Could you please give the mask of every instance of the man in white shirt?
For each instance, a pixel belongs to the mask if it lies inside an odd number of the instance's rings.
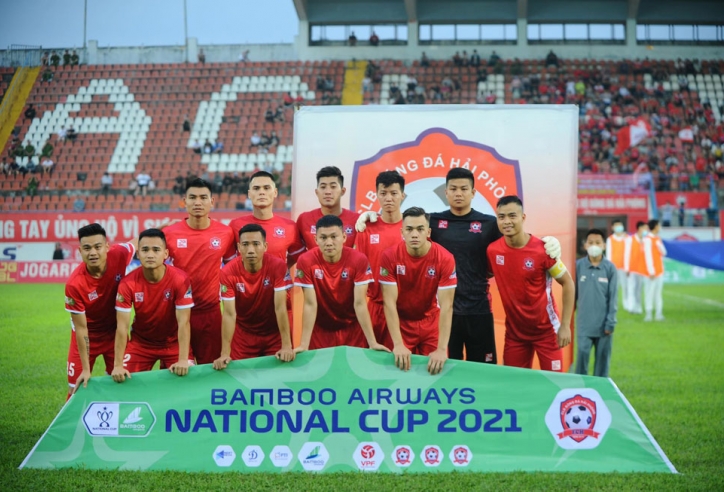
[[[151,180],[151,176],[144,170],[136,176],[136,181],[139,187],[136,189],[134,194],[137,195],[140,189],[142,196],[146,196],[148,187]]]

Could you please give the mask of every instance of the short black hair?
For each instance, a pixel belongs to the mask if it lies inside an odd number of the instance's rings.
[[[257,232],[261,233],[263,240],[266,241],[266,231],[262,226],[258,224],[251,223],[243,226],[240,230],[238,236],[241,241],[241,235],[245,233],[250,233]]]
[[[513,203],[518,205],[522,208],[523,208],[523,204],[521,200],[518,196],[514,195],[508,195],[508,196],[501,197],[497,203],[496,208],[496,209],[501,207],[505,205]]]
[[[602,230],[595,228],[593,228],[588,230],[585,236],[585,239],[588,240],[589,236],[592,235],[600,235],[605,243],[606,237],[606,236]]]
[[[636,224],[636,228],[637,230],[644,226],[647,226],[647,223],[643,221],[638,221]]]
[[[430,218],[430,214],[426,213],[424,209],[420,207],[410,207],[404,211],[402,216],[403,220],[408,217],[425,217],[429,226]]]
[[[212,192],[212,187],[209,182],[201,178],[197,177],[187,182],[185,189],[185,193],[191,188],[208,188],[210,196]]]
[[[166,243],[166,239],[165,235],[162,230],[154,228],[150,228],[145,230],[140,233],[138,241],[139,245],[143,238],[161,238],[165,247]]]
[[[105,238],[107,237],[105,229],[101,225],[97,223],[92,223],[94,224],[89,224],[78,229],[78,238],[79,240],[83,238],[97,235],[101,235]]]
[[[341,171],[338,167],[334,166],[327,166],[322,168],[317,172],[316,176],[317,186],[321,178],[330,177],[334,177],[338,178],[340,186],[344,186],[344,178]]]
[[[656,228],[659,224],[659,220],[655,219],[652,219],[648,221],[648,224],[649,230],[652,230]]]
[[[624,224],[623,220],[619,219],[614,219],[611,223],[612,226],[619,224],[624,225]]]
[[[276,186],[275,178],[274,177],[271,173],[264,171],[257,171],[250,177],[249,184],[251,184],[255,178],[267,177],[267,178],[271,179],[275,186]]]
[[[472,188],[474,188],[474,175],[469,169],[457,167],[449,170],[446,176],[446,186],[450,180],[457,179],[468,179]]]
[[[318,220],[316,224],[316,229],[319,230],[320,228],[331,227],[338,227],[344,231],[344,226],[342,220],[338,216],[330,214],[331,215],[325,215]]]
[[[386,188],[391,186],[396,183],[400,185],[401,191],[404,191],[405,183],[405,178],[396,171],[384,171],[379,173],[376,179],[375,185],[378,190],[380,185],[384,186]]]

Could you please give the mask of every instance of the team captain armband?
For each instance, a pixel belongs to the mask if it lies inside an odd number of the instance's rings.
[[[552,267],[548,269],[548,273],[554,278],[557,279],[563,276],[567,271],[567,269],[565,265],[559,258]]]

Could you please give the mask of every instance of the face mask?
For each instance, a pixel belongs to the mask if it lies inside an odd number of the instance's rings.
[[[602,255],[603,250],[600,246],[596,245],[592,245],[587,248],[587,252],[590,257],[598,257]]]
[[[642,237],[646,237],[649,233],[649,231],[648,230],[644,230],[641,235]]]
[[[624,229],[623,225],[618,224],[614,226],[613,227],[613,232],[616,233],[621,233],[625,230]]]

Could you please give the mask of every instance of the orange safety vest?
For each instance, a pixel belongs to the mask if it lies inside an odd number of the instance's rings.
[[[648,274],[646,267],[643,249],[643,241],[635,234],[626,238],[626,245],[624,259],[624,269],[628,272],[647,276]]]
[[[627,237],[626,235],[621,236],[611,235],[606,240],[606,258],[615,265],[617,269],[624,269],[624,264],[625,244]]]
[[[661,238],[649,233],[643,240],[645,264],[648,275],[658,277],[662,275],[664,271],[663,262],[663,258],[666,254],[666,250]]]

